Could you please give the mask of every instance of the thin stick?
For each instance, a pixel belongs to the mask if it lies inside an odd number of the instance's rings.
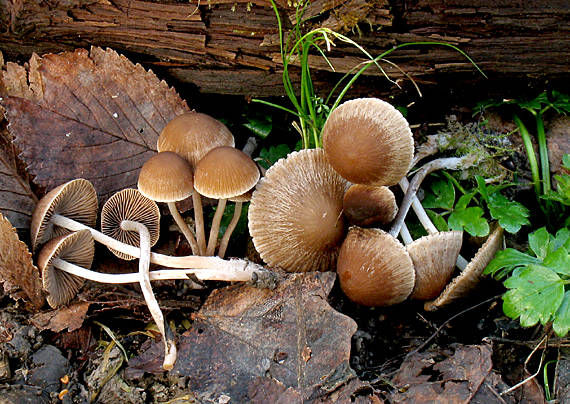
[[[190,229],[180,214],[174,202],[168,202],[167,204],[171,214],[173,217],[176,223],[188,241],[191,247],[192,253],[195,255],[199,255],[199,248],[196,239],[190,230]]]
[[[227,199],[219,199],[215,214],[212,223],[210,231],[209,238],[206,255],[209,256],[215,255],[214,254],[218,238],[218,234],[222,217],[226,206]]]
[[[545,351],[543,351],[538,368],[536,372],[517,384],[502,392],[499,394],[502,396],[511,392],[517,389],[536,377],[540,372],[545,354]],[[543,342],[548,338],[546,334],[544,337],[528,356],[525,362],[525,368],[526,370],[526,365],[532,356],[538,349]]]
[[[196,230],[196,236],[198,248],[198,255],[205,255],[206,251],[205,228],[203,214],[203,209],[201,195],[194,189],[192,196],[194,213],[195,224]]]
[[[220,246],[218,251],[218,255],[220,258],[224,258],[227,247],[229,243],[229,240],[238,223],[241,216],[242,208],[243,203],[238,201],[239,202],[235,202],[234,209],[234,213],[230,222],[220,242]]]

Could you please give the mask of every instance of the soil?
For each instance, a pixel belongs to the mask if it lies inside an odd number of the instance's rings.
[[[98,302],[91,305],[83,326],[71,332],[41,330],[30,322],[30,314],[24,310],[22,303],[5,296],[0,301],[0,403],[164,403],[199,402],[187,388],[188,379],[182,377],[147,374],[140,378],[129,379],[125,373],[126,361],[122,352],[101,325],[105,325],[120,341],[129,357],[136,356],[149,348],[150,336],[154,336],[150,318],[136,287],[104,288],[89,283],[84,289],[88,289],[88,297]],[[507,385],[513,386],[525,378],[525,368],[532,373],[540,366],[541,355],[544,351],[543,363],[558,359],[557,387],[562,394],[568,394],[570,358],[567,340],[551,338],[549,348],[530,355],[548,330],[541,327],[521,328],[518,323],[504,316],[500,297],[504,290],[500,283],[486,278],[472,295],[453,305],[435,312],[424,312],[422,303],[409,301],[396,306],[384,308],[365,308],[349,302],[336,283],[329,297],[329,303],[336,310],[354,319],[359,327],[352,339],[350,365],[358,378],[369,385],[366,395],[373,391],[376,398],[390,402],[390,393],[395,389],[389,382],[407,356],[414,351],[435,353],[445,356],[450,348],[465,345],[488,344],[492,349],[493,368]],[[204,290],[192,290],[182,281],[166,283],[157,287],[158,299],[179,334],[189,327],[191,313],[196,312],[209,293],[222,283],[208,283]],[[425,119],[425,113],[412,112],[411,122],[426,122],[414,130],[417,138],[421,138],[440,126],[429,126],[427,122],[445,124],[445,115],[455,115],[459,121],[471,120],[469,108],[453,107]],[[288,143],[292,148],[297,138],[288,126],[289,117],[273,114],[273,126],[284,133],[281,139],[262,140],[260,147],[270,144]],[[541,387],[548,381],[552,387],[555,378],[553,366],[545,382],[542,371],[536,378],[538,394],[520,389],[515,394],[517,402],[539,402],[545,397]],[[230,256],[248,256],[247,236],[243,234],[236,238],[229,251]],[[188,253],[186,245],[178,245],[178,238],[173,235],[164,248],[173,249],[180,254]],[[236,146],[241,147],[249,134],[243,127],[236,125],[232,129],[236,134]],[[523,175],[526,168],[522,154],[515,153],[509,160]],[[250,104],[227,118],[229,122],[241,122]],[[208,104],[214,105],[215,97],[207,97],[202,110],[209,113]],[[509,245],[519,245],[524,236],[508,240]],[[570,395],[559,396],[559,403],[570,403]]]

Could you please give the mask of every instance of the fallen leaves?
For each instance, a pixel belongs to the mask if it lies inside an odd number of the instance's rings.
[[[190,377],[189,388],[201,397],[217,397],[225,393],[234,402],[244,402],[260,382],[259,377],[269,377],[285,388],[275,386],[277,395],[288,397],[314,398],[328,394],[356,376],[348,365],[352,335],[356,330],[356,324],[352,319],[332,309],[326,299],[333,285],[336,275],[332,273],[291,274],[274,290],[258,289],[245,285],[236,285],[214,291],[194,317],[192,328],[179,339],[179,357],[172,372]],[[160,372],[161,358],[149,352],[130,361],[127,371],[132,376],[145,371]]]
[[[5,108],[10,133],[21,153],[19,157],[26,163],[29,174],[34,175],[34,182],[48,189],[75,178],[84,178],[92,181],[103,200],[120,189],[135,187],[139,169],[146,160],[156,152],[156,143],[160,132],[167,122],[175,116],[188,110],[186,103],[164,81],[160,81],[152,72],[132,63],[126,58],[109,49],[93,47],[88,51],[83,49],[40,57],[34,55],[30,61],[27,72],[10,63],[3,74],[1,88],[4,93],[0,103]]]
[[[63,331],[65,328],[69,332],[79,329],[82,325],[88,310],[90,304],[86,302],[81,302],[53,310],[39,313],[32,317],[31,320],[32,324],[41,330],[49,329],[50,330],[57,333]]]
[[[22,290],[29,300],[34,308],[39,309],[44,303],[44,297],[39,272],[33,264],[31,255],[27,247],[19,238],[16,230],[6,218],[0,212],[0,282],[6,281]]]

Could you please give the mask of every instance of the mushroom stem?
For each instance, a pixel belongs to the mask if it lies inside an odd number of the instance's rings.
[[[472,156],[465,156],[460,158],[457,157],[441,158],[433,160],[423,165],[416,173],[412,179],[407,190],[397,215],[389,232],[394,238],[399,233],[408,211],[412,204],[414,196],[415,196],[422,182],[428,174],[434,171],[442,169],[458,169],[466,167],[473,164],[474,160]]]
[[[191,256],[170,256],[151,252],[150,258],[151,263],[171,268],[188,268],[204,270],[215,270],[232,272],[246,269],[255,272],[268,272],[261,266],[243,259],[224,260],[219,257]],[[53,224],[67,229],[71,231],[89,230],[95,240],[105,245],[123,253],[138,258],[140,257],[140,249],[134,246],[124,243],[105,235],[97,230],[84,225],[76,221],[54,213],[51,220]],[[199,277],[198,272],[195,276]]]
[[[201,195],[194,189],[192,196],[194,213],[196,234],[196,238],[198,246],[199,255],[205,255],[206,251],[205,228],[204,224],[203,209]]]
[[[149,230],[144,224],[138,222],[127,220],[123,220],[120,225],[123,230],[128,231],[138,231],[140,242],[139,275],[139,283],[148,308],[162,336],[165,347],[165,354],[163,364],[164,370],[171,370],[176,360],[177,352],[173,334],[163,314],[156,298],[152,290],[149,273],[151,246]]]
[[[238,201],[239,202],[235,202],[234,208],[234,212],[231,220],[220,242],[220,246],[218,252],[218,256],[222,258],[224,257],[230,238],[238,223],[241,216],[242,208],[243,203]]]
[[[226,206],[227,199],[222,198],[218,200],[218,203],[214,217],[212,221],[206,255],[209,256],[215,255],[214,254],[218,238],[218,234],[222,217]]]
[[[405,246],[410,245],[413,241],[413,239],[405,222],[404,222],[400,230],[400,235]]]
[[[189,227],[180,214],[174,202],[168,202],[167,204],[170,212],[181,231],[184,235],[188,241],[191,247],[192,253],[195,255],[199,255],[199,248],[196,239],[192,233]]]

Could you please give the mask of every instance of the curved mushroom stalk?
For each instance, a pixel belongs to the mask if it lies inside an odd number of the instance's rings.
[[[216,246],[217,246],[218,235],[222,217],[226,207],[227,199],[223,198],[218,200],[216,211],[212,222],[207,248],[206,255],[210,256],[214,255]]]
[[[221,240],[218,252],[218,256],[221,258],[224,258],[230,238],[238,223],[241,216],[242,210],[243,202],[237,201],[234,206],[234,212],[231,220],[227,227]]]
[[[138,222],[127,220],[121,222],[121,228],[126,231],[135,231],[139,234],[140,244],[139,273],[139,283],[148,308],[162,336],[163,341],[165,345],[165,355],[162,367],[166,370],[172,369],[176,360],[177,352],[173,334],[166,320],[154,295],[150,281],[149,271],[150,267],[150,254],[151,244],[149,231],[145,225]]]
[[[204,222],[202,200],[201,196],[194,188],[192,195],[194,215],[195,225],[195,230],[197,243],[197,247],[200,255],[205,255],[206,253],[205,227]]]

